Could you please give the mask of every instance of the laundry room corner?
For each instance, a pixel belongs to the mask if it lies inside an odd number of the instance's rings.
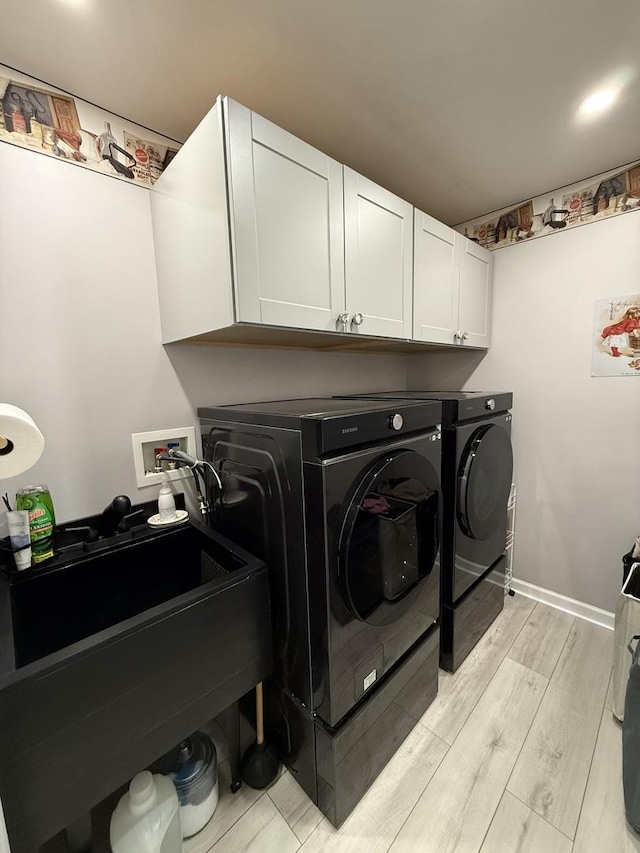
[[[634,472],[640,467],[640,394],[629,388],[635,379],[626,377],[604,378],[590,376],[595,301],[616,294],[636,291],[640,264],[640,217],[631,214],[538,240],[522,243],[494,251],[494,293],[491,348],[487,353],[461,352],[409,356],[407,368],[408,388],[512,389],[514,396],[513,442],[518,499],[513,578],[610,613],[614,610],[621,583],[621,555],[637,533],[640,499]]]

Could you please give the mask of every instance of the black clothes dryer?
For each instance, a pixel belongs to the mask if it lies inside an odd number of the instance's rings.
[[[443,409],[442,431],[443,437],[442,476],[443,498],[443,523],[441,597],[441,667],[454,672],[469,653],[504,606],[505,549],[508,501],[513,473],[513,456],[511,442],[511,409],[513,398],[511,393],[416,391],[393,391],[366,395],[368,399],[407,401],[441,401]]]
[[[265,560],[270,570],[274,639],[275,674],[267,688],[265,716],[270,736],[275,740],[302,786],[336,826],[344,820],[436,695],[439,646],[440,510],[441,405],[437,401],[408,403],[306,399],[199,409],[205,458],[215,466],[224,486],[214,505],[214,527]]]

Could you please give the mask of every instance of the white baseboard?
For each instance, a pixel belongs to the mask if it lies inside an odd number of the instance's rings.
[[[614,622],[615,614],[596,607],[524,581],[513,578],[511,586],[514,591],[524,596],[543,603],[577,617],[606,628],[610,630],[614,630]]]

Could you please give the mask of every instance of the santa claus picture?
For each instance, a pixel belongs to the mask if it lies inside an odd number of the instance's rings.
[[[640,375],[640,294],[633,294],[628,296],[616,297],[596,302],[594,329],[594,345],[592,363],[592,376],[625,376]]]

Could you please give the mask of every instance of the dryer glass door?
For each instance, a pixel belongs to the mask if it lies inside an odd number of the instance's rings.
[[[490,539],[504,524],[513,471],[513,457],[510,436],[504,428],[493,423],[481,427],[473,434],[462,457],[458,477],[458,520],[465,534],[473,539],[484,541]]]
[[[342,593],[352,614],[361,620],[373,625],[389,624],[401,618],[412,606],[419,596],[424,582],[437,567],[438,546],[439,480],[436,470],[426,458],[406,449],[379,459],[365,474],[355,491],[345,515],[339,543],[339,570]]]

